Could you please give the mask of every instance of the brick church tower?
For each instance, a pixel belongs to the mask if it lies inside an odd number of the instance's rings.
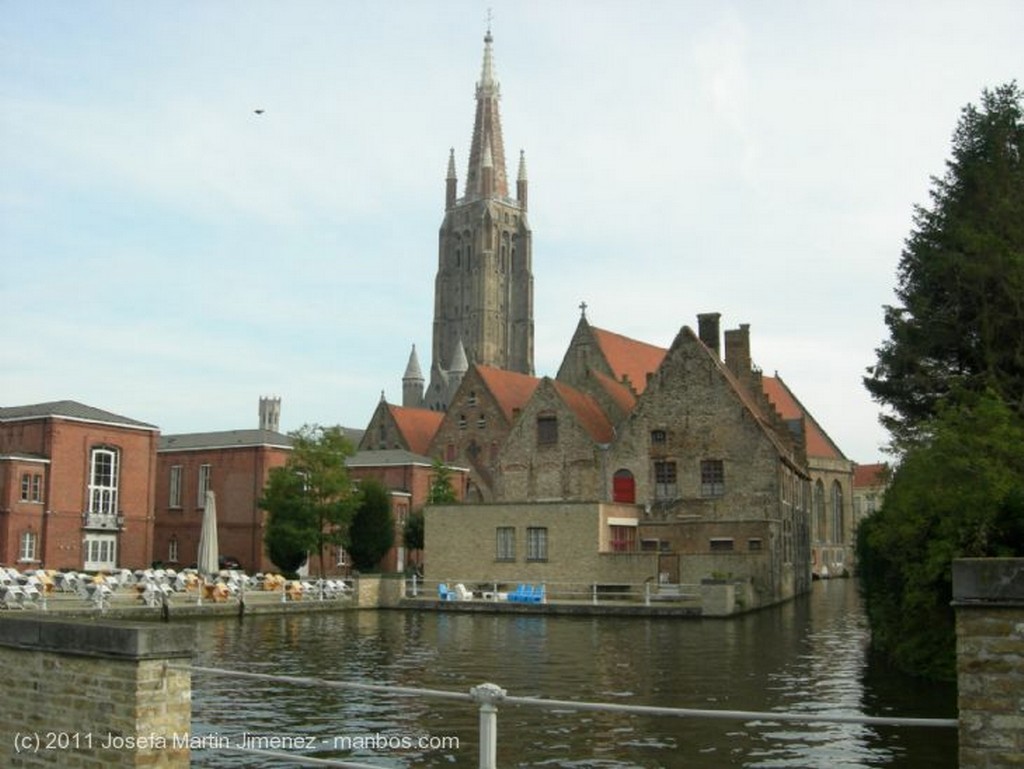
[[[435,298],[430,382],[424,393],[418,358],[413,348],[403,381],[403,405],[445,410],[468,367],[475,363],[532,375],[534,352],[532,237],[527,218],[527,182],[525,160],[521,151],[514,199],[509,194],[504,147],[499,110],[500,88],[494,72],[491,29],[484,37],[484,53],[480,79],[476,85],[476,110],[464,194],[458,198],[454,149],[450,152],[446,182],[445,214],[439,232],[438,270],[435,281]]]

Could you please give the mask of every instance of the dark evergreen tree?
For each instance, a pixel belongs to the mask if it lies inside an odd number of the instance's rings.
[[[324,574],[324,556],[327,548],[344,546],[347,540],[347,529],[359,497],[350,481],[345,461],[355,451],[339,427],[324,428],[317,425],[306,425],[291,434],[292,451],[285,465],[271,470],[259,504],[269,513],[264,542],[271,560],[284,571],[294,571],[308,556],[317,555],[320,575]]]
[[[933,179],[932,208],[916,208],[914,227],[901,256],[896,294],[901,304],[884,309],[890,337],[877,351],[877,362],[864,382],[876,400],[889,409],[882,420],[891,431],[898,460],[881,510],[866,520],[858,531],[858,561],[875,647],[904,670],[930,677],[951,678],[954,674],[953,612],[950,607],[952,560],[958,557],[1024,554],[1024,344],[1024,126],[1021,90],[1012,83],[984,93],[980,109],[969,104],[961,114],[944,178]]]
[[[980,109],[970,104],[963,110],[953,138],[952,155],[943,178],[933,178],[932,206],[915,208],[914,228],[905,245],[899,265],[896,295],[900,304],[884,308],[890,336],[877,351],[877,364],[869,370],[864,383],[876,400],[891,410],[882,419],[893,435],[895,448],[921,437],[919,428],[935,416],[938,403],[958,393],[992,391],[1018,413],[1024,415],[1024,127],[1021,90],[1014,82],[983,93]]]
[[[378,564],[394,543],[394,520],[391,512],[390,493],[379,481],[369,479],[360,483],[361,499],[350,526],[350,542],[348,550],[357,569],[364,572],[376,569]]]

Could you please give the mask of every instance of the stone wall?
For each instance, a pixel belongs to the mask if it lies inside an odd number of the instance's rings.
[[[187,662],[194,648],[194,629],[188,625],[74,623],[27,618],[0,619],[0,699],[5,704],[0,714],[0,766],[82,768],[151,767],[157,769],[188,769],[190,761],[191,672],[168,668],[168,661]]]
[[[953,586],[956,614],[959,729],[959,767],[994,769],[1024,766],[1024,558],[998,559],[958,559],[953,563]]]

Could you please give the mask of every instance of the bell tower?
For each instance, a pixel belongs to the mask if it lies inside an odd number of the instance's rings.
[[[459,198],[454,149],[450,150],[446,179],[445,212],[439,233],[439,252],[435,288],[431,380],[423,399],[426,407],[444,410],[450,396],[447,375],[461,346],[467,361],[532,375],[534,351],[532,236],[527,217],[527,182],[525,158],[520,152],[515,197],[510,196],[499,107],[500,87],[495,75],[490,27],[484,38],[484,52],[480,78],[476,85],[476,108],[463,197]]]

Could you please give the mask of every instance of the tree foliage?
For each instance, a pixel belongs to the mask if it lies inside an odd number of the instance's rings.
[[[890,337],[877,351],[877,362],[864,381],[874,398],[889,409],[883,420],[893,436],[892,447],[899,458],[881,510],[865,521],[858,531],[858,560],[875,646],[903,669],[929,677],[950,678],[955,673],[951,573],[953,558],[1024,554],[1024,126],[1021,89],[1012,83],[984,93],[980,109],[969,104],[961,113],[945,175],[933,180],[931,208],[918,207],[900,260],[896,293],[900,305],[884,308]]]
[[[900,304],[884,308],[890,336],[877,351],[877,362],[863,381],[875,399],[892,410],[882,419],[893,435],[895,449],[920,438],[920,428],[936,415],[938,404],[954,394],[992,391],[1020,414],[1024,414],[1024,126],[1021,89],[1014,82],[983,93],[980,109],[970,104],[963,111],[953,137],[952,155],[943,178],[933,178],[932,206],[915,208],[914,229],[905,244],[899,265],[896,295]]]
[[[858,529],[858,559],[874,646],[904,670],[931,678],[955,678],[955,643],[951,572],[953,558],[1024,555],[1024,421],[998,397],[990,393],[966,397],[939,407],[939,414],[927,427],[932,439],[906,454],[895,471],[881,510],[865,520]]]
[[[432,468],[432,476],[427,499],[427,504],[449,504],[457,501],[452,475],[452,470],[439,459],[435,457]]]
[[[424,549],[425,533],[425,520],[423,512],[418,513],[411,513],[406,520],[405,526],[403,532],[403,542],[406,548],[411,551]]]
[[[394,543],[394,521],[391,511],[390,494],[383,484],[373,478],[361,482],[361,500],[350,525],[350,539],[348,550],[356,568],[362,571],[373,571]]]
[[[272,469],[260,500],[260,506],[269,513],[264,539],[269,557],[283,571],[294,571],[310,554],[318,556],[319,575],[324,575],[324,555],[329,546],[341,547],[347,543],[348,527],[359,498],[358,492],[352,487],[345,462],[354,450],[340,427],[322,427],[318,425],[305,425],[290,435],[293,442],[291,454],[284,466]]]

